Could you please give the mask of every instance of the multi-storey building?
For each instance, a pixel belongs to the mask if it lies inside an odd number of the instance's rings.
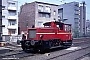
[[[89,34],[90,36],[90,20],[86,20],[86,34]]]
[[[2,24],[6,26],[2,28],[2,35],[17,35],[18,33],[18,2],[17,1],[9,0],[2,0]]]
[[[2,0],[0,0],[0,38],[1,38],[2,29],[1,24],[2,26]],[[2,39],[0,39],[0,40],[1,40]]]
[[[29,3],[27,3],[21,6],[19,17],[19,23],[20,31],[26,31],[28,27],[32,27],[30,26],[35,25],[35,27],[42,27],[43,25],[43,23],[53,21],[57,21],[58,19],[58,5],[52,4],[41,2],[37,2],[36,0],[35,2]]]
[[[79,35],[79,27],[80,29],[79,24],[79,2],[69,2],[71,3],[66,3],[58,6],[58,10],[59,18],[60,19],[65,23],[67,23],[72,24],[72,28],[73,36],[78,37]],[[64,19],[65,19],[65,20],[64,21]]]

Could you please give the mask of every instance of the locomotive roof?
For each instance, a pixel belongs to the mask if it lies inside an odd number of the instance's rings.
[[[46,26],[50,26],[52,22],[47,22],[42,25]],[[64,23],[58,22],[55,21],[54,23],[57,24],[62,24]]]
[[[46,26],[50,26],[51,24],[51,22],[47,22],[42,25]],[[58,25],[61,24],[63,24],[65,23],[55,21],[54,23]],[[70,24],[66,24],[64,25],[72,25]]]

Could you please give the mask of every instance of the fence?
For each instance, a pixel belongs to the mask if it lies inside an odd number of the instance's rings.
[[[17,41],[22,39],[22,36],[21,35],[13,36],[7,35],[3,35],[2,38],[3,41],[8,42],[17,42]]]

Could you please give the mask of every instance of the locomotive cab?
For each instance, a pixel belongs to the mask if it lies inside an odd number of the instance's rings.
[[[23,50],[25,51],[32,50],[32,49],[37,51],[40,52],[45,51],[49,49],[60,47],[68,47],[69,45],[69,48],[72,44],[72,37],[71,28],[71,24],[66,24],[59,22],[48,22],[43,24],[44,26],[45,27],[34,28],[36,27],[32,28],[28,28],[27,31],[26,39],[22,39],[21,44]]]

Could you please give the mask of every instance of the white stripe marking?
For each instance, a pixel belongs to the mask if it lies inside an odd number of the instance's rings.
[[[54,33],[35,33],[38,34],[56,34]]]
[[[38,34],[56,34],[54,33],[35,33]],[[59,34],[72,34],[70,33],[56,33]]]
[[[56,33],[59,34],[72,34],[70,33]]]

